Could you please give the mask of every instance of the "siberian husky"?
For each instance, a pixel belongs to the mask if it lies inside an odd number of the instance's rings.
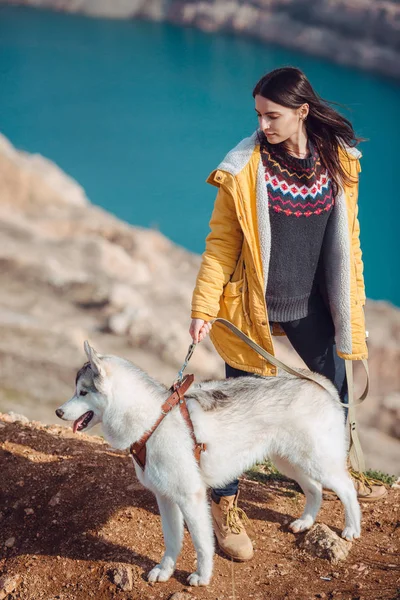
[[[331,394],[314,382],[285,374],[277,377],[265,378],[258,376],[194,383],[185,395],[197,440],[206,444],[206,451],[202,452],[199,466],[194,457],[192,437],[179,409],[172,409],[148,440],[146,466],[144,472],[135,464],[136,474],[141,483],[155,494],[161,515],[166,550],[160,563],[148,573],[149,582],[167,581],[173,573],[181,547],[184,521],[187,525],[197,553],[197,571],[189,576],[188,583],[193,586],[209,584],[212,575],[214,544],[212,524],[206,493],[206,487],[221,488],[257,463],[269,457],[281,472],[299,483],[305,494],[306,502],[303,514],[289,526],[296,533],[311,528],[321,505],[322,486],[334,490],[345,507],[345,527],[341,535],[348,540],[360,537],[360,511],[355,489],[346,468],[347,443],[344,413],[335,387],[331,383]],[[74,421],[73,432],[86,430],[101,422],[105,438],[115,449],[126,449],[152,427],[160,415],[162,405],[170,394],[169,390],[127,360],[111,355],[99,355],[86,341],[84,347],[88,360],[77,373],[75,394],[55,412],[61,419]]]

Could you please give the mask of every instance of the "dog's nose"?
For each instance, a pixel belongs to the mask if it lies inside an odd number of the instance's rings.
[[[64,413],[65,412],[61,409],[57,409],[55,412],[58,417],[61,418],[63,417]]]

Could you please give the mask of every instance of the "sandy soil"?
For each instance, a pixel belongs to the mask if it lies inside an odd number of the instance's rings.
[[[209,587],[192,589],[186,586],[186,578],[195,568],[195,555],[189,535],[185,532],[184,546],[175,574],[168,583],[151,585],[146,580],[146,574],[160,559],[163,543],[159,514],[153,495],[142,488],[136,479],[130,457],[125,453],[112,450],[101,438],[73,433],[69,428],[43,425],[38,422],[8,423],[9,415],[0,416],[0,579],[16,576],[14,592],[0,597],[9,600],[77,600],[118,598],[122,600],[167,599],[177,592],[184,592],[184,599],[241,600],[253,598],[258,600],[309,599],[393,600],[400,597],[399,535],[400,531],[400,490],[390,489],[386,499],[375,505],[363,505],[363,533],[361,539],[354,543],[346,561],[337,565],[309,556],[298,546],[303,534],[295,535],[288,530],[288,523],[301,512],[305,499],[293,482],[266,479],[258,481],[243,477],[240,504],[252,521],[255,556],[251,563],[234,563],[216,553],[213,581]],[[318,520],[340,534],[343,522],[343,510],[339,501],[324,501]],[[132,591],[123,591],[114,584],[109,573],[117,566],[131,567],[133,575]]]

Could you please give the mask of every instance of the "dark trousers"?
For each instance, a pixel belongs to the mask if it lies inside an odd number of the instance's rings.
[[[348,396],[345,366],[345,360],[337,355],[334,334],[334,326],[330,312],[325,306],[304,318],[280,324],[293,347],[310,370],[324,375],[331,380],[337,389],[343,402],[348,402]],[[229,496],[237,494],[239,481],[235,480],[223,488],[212,490],[212,497],[217,500],[222,496]],[[252,376],[251,373],[234,368],[226,364],[226,377]]]

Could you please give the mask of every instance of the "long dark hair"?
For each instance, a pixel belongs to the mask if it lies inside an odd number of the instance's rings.
[[[300,69],[293,67],[284,67],[276,69],[262,77],[256,85],[253,91],[253,97],[260,95],[280,105],[295,109],[306,103],[309,105],[309,112],[305,124],[308,136],[317,147],[321,160],[328,171],[334,183],[335,193],[340,185],[348,185],[355,184],[348,171],[344,168],[339,157],[339,147],[355,147],[363,138],[356,137],[351,122],[336,111],[329,105],[334,104],[323,99],[316,93],[305,75]]]

